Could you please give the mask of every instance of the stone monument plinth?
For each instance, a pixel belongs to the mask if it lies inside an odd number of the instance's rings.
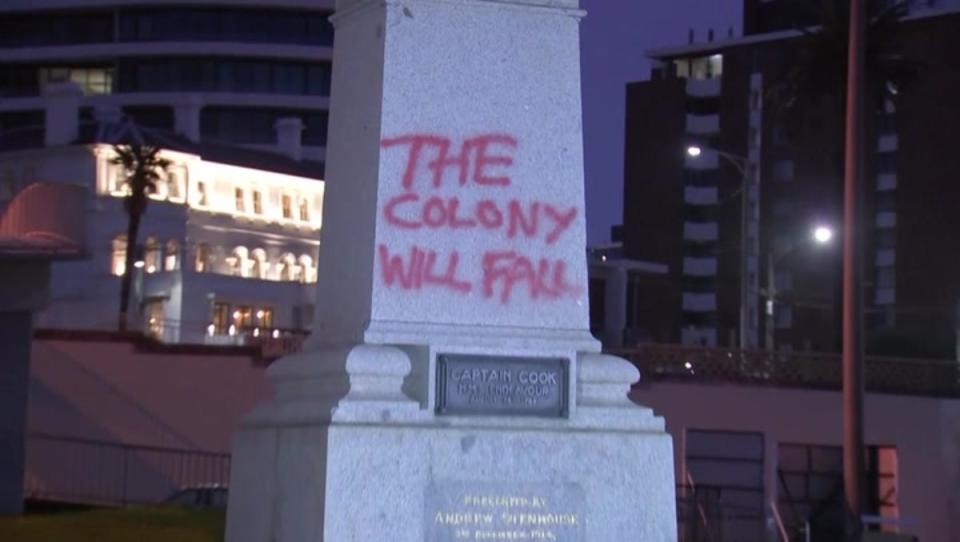
[[[248,415],[235,439],[227,532],[229,542],[406,542],[470,540],[674,541],[676,533],[672,444],[661,419],[626,398],[639,373],[629,362],[603,354],[589,331],[585,239],[580,88],[578,0],[338,0],[333,82],[315,331],[300,354],[282,360],[268,370],[277,397]]]

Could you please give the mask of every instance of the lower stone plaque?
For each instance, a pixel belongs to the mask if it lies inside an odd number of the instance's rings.
[[[518,541],[582,542],[585,537],[585,498],[583,488],[576,484],[533,484],[449,482],[432,484],[427,488],[425,498],[425,542]]]
[[[442,354],[438,356],[437,371],[437,413],[455,415],[518,415],[548,417],[566,417],[568,412],[568,388],[569,360],[561,358],[532,358]]]

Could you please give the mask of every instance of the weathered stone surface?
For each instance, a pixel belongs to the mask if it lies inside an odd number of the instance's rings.
[[[227,534],[228,542],[310,542],[487,540],[500,536],[497,524],[456,524],[478,516],[456,516],[469,508],[436,516],[458,490],[500,488],[506,498],[564,501],[536,509],[493,507],[502,522],[529,512],[546,522],[544,540],[669,542],[677,539],[671,443],[662,419],[625,397],[639,373],[628,362],[602,354],[589,331],[585,242],[578,23],[578,0],[339,0],[335,20],[337,31],[315,332],[301,354],[282,360],[268,372],[277,389],[276,400],[250,413],[236,439]],[[438,358],[545,359],[564,369],[551,393],[563,391],[564,407],[552,412],[438,412]]]

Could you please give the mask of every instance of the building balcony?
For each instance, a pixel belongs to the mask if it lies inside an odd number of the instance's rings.
[[[716,293],[683,293],[682,300],[682,309],[687,312],[715,312],[717,307]]]
[[[876,305],[886,306],[895,304],[896,300],[896,292],[895,288],[876,288],[874,299]]]
[[[722,90],[721,77],[704,79],[687,79],[686,86],[686,92],[688,96],[697,97],[715,97],[720,96]]]
[[[717,258],[699,258],[685,257],[683,260],[683,274],[689,276],[708,277],[717,275],[718,262]]]
[[[686,114],[686,133],[696,135],[710,135],[719,133],[720,129],[720,120],[719,115],[702,115]]]
[[[884,153],[896,152],[898,149],[898,135],[894,133],[892,134],[884,134],[878,137],[877,152]]]
[[[719,201],[719,192],[717,187],[707,187],[687,186],[684,190],[684,202],[691,205],[716,205]]]
[[[897,189],[897,175],[894,173],[880,173],[877,178],[877,191],[889,191]]]
[[[716,241],[719,237],[719,227],[717,222],[698,223],[694,222],[684,222],[684,240],[699,242],[705,242]]]

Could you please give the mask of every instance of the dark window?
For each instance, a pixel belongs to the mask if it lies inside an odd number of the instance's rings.
[[[321,146],[326,145],[327,112],[319,112],[283,109],[259,109],[224,107],[206,107],[201,114],[201,133],[203,138],[222,142],[238,144],[274,144],[276,140],[274,125],[278,119],[288,117],[301,117],[305,126],[302,137],[303,145]]]
[[[137,106],[123,108],[123,113],[139,125],[145,127],[169,131],[173,131],[175,126],[175,120],[173,108],[162,106]]]
[[[720,101],[719,97],[688,97],[686,104],[686,111],[688,114],[699,115],[714,115],[719,114],[720,108]]]
[[[0,69],[0,97],[8,97],[35,96],[40,94],[41,87],[40,82],[39,67],[35,66],[11,65],[6,65]]]
[[[119,14],[120,41],[222,41],[265,43],[280,43],[333,46],[333,28],[328,20],[329,14],[307,11],[255,9],[217,9],[194,7],[177,8],[156,8],[124,10]]]
[[[0,113],[0,132],[4,132],[19,129],[43,127],[45,122],[45,112],[41,110],[34,110],[30,111],[13,111]]]
[[[212,59],[166,59],[162,60],[132,59],[119,61],[119,92],[198,91],[308,95],[328,95],[330,88],[330,64],[326,62],[317,63],[273,62],[250,60]]]
[[[701,223],[710,222],[719,222],[720,213],[720,209],[716,206],[690,205],[685,205],[683,209],[683,217],[685,221]]]
[[[691,326],[699,328],[712,328],[718,326],[719,318],[715,312],[685,312],[682,317],[682,326],[686,327]]]
[[[81,13],[72,13],[68,12],[48,14],[15,14],[11,13],[0,15],[0,47],[12,48],[21,47],[52,46],[77,44],[114,42],[113,25],[113,15],[110,11],[98,12],[85,11]]]
[[[896,153],[882,153],[877,155],[877,166],[879,173],[896,173],[897,169],[896,157]]]

